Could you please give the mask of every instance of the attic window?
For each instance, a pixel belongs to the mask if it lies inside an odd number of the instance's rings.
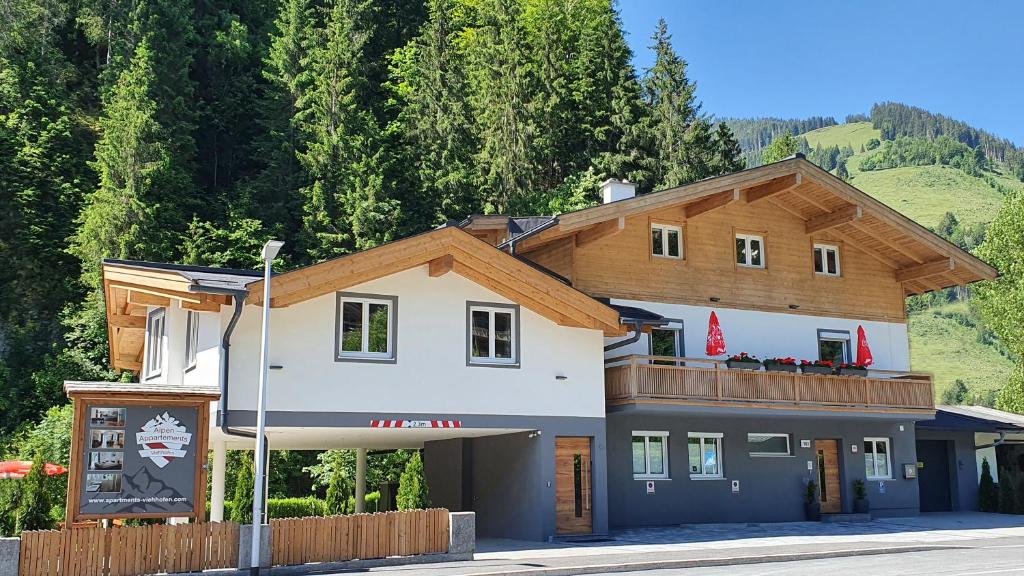
[[[820,275],[831,276],[840,276],[839,248],[835,245],[821,244],[814,244],[814,268],[816,273]]]
[[[397,297],[365,294],[337,293],[336,332],[336,361],[395,363],[396,359],[396,335]]]
[[[682,228],[678,226],[662,224],[651,224],[651,248],[653,256],[668,258],[681,259],[684,257],[683,246],[683,235]]]
[[[764,237],[759,235],[736,234],[736,261],[739,266],[755,268],[765,268],[764,255]]]

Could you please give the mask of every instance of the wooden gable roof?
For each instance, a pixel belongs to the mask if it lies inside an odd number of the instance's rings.
[[[524,252],[569,236],[574,236],[577,246],[622,231],[625,217],[678,207],[681,219],[689,219],[735,202],[744,202],[786,211],[802,220],[807,234],[825,231],[892,269],[905,294],[912,295],[996,277],[998,273],[994,268],[846,182],[798,155],[783,161],[558,216],[555,225],[519,239],[515,249]]]

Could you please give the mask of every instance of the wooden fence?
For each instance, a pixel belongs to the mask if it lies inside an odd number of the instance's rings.
[[[105,528],[99,527],[66,529],[59,531],[28,531],[21,534],[19,576],[136,576],[158,573],[192,572],[218,568],[236,568],[238,560],[239,525],[234,523],[196,523],[192,524]]]
[[[449,513],[445,508],[318,518],[272,519],[272,565],[302,564],[312,562],[332,562],[359,559],[374,559],[398,556],[447,552],[449,545]]]

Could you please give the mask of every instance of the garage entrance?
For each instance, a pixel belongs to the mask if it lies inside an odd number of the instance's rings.
[[[952,486],[950,474],[950,448],[948,440],[918,440],[916,444],[918,465],[918,479],[920,499],[920,512],[952,511],[952,499],[951,492]]]

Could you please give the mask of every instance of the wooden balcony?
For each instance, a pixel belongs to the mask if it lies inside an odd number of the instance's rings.
[[[870,371],[868,377],[823,375],[758,370],[750,371],[726,368],[725,362],[710,359],[631,355],[606,360],[605,378],[606,400],[609,406],[629,404],[670,404],[712,406],[727,406],[865,412],[897,412],[934,413],[934,396],[932,379],[929,374],[875,370]]]

